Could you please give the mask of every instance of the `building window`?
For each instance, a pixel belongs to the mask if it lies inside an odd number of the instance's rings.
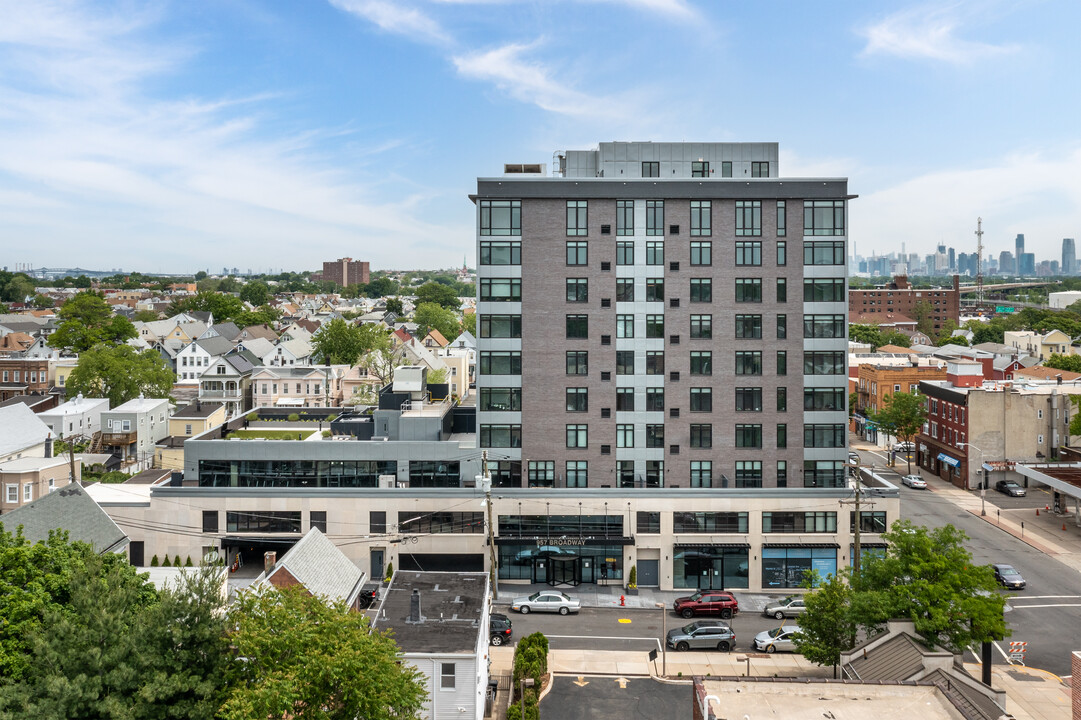
[[[566,461],[566,487],[571,488],[586,488],[588,483],[587,478],[588,473],[587,470],[588,465],[587,461],[577,461]]]
[[[664,424],[647,424],[645,428],[646,430],[646,448],[664,448]]]
[[[616,302],[634,302],[634,280],[631,278],[621,278],[616,280]]]
[[[661,530],[660,525],[660,512],[644,511],[638,511],[636,514],[636,530],[637,534],[659,534]]]
[[[762,282],[761,278],[736,278],[735,283],[735,302],[758,303],[762,302]]]
[[[217,533],[219,530],[219,513],[216,509],[209,511],[202,511],[202,533]]]
[[[690,487],[695,488],[707,488],[712,487],[712,461],[691,461],[690,466]]]
[[[786,236],[786,206],[785,201],[778,201],[776,207],[776,218],[777,236],[782,237]]]
[[[804,411],[833,411],[846,409],[845,389],[841,388],[804,388]]]
[[[733,165],[732,161],[722,161],[721,165],[722,171],[722,178],[729,178],[733,177]]]
[[[752,178],[769,178],[769,162],[763,161],[756,161],[751,163],[751,174]]]
[[[327,530],[327,511],[313,511],[315,510],[309,512],[309,522],[310,528],[314,528],[319,529],[322,533],[326,534]]]
[[[778,304],[787,302],[787,283],[785,278],[778,278],[776,282],[776,295]]]
[[[810,424],[804,426],[804,448],[845,448],[845,424]]]
[[[845,338],[847,334],[847,315],[804,315],[804,338]]]
[[[690,356],[690,375],[698,375],[707,376],[712,374],[712,351],[691,351]]]
[[[633,241],[618,241],[616,245],[616,265],[634,265],[634,245]]]
[[[452,690],[456,688],[455,679],[455,663],[446,663],[444,662],[440,664],[441,668],[440,675],[440,690]]]
[[[480,208],[480,235],[485,236],[521,236],[521,200],[481,200],[479,204]]]
[[[778,339],[786,339],[787,335],[787,316],[784,314],[778,314],[776,317],[776,335]]]
[[[762,465],[762,461],[736,461],[736,488],[761,488],[763,476]]]
[[[735,431],[735,443],[736,447],[745,448],[762,448],[762,426],[759,424],[737,424]]]
[[[690,281],[690,302],[695,303],[712,303],[712,278],[692,278]]]
[[[646,389],[646,411],[663,412],[664,408],[664,387],[651,387]]]
[[[760,412],[762,409],[762,388],[758,387],[737,387],[735,390],[735,410],[738,412]]]
[[[646,236],[663,236],[664,232],[664,201],[660,200],[648,200],[646,203]]]
[[[804,353],[804,364],[803,375],[846,375],[845,364],[845,353],[838,351],[815,351]]]
[[[845,265],[845,241],[805,241],[804,246],[804,265]]]
[[[190,436],[192,435],[193,428],[192,424],[185,424],[185,435]]]
[[[665,371],[664,356],[664,351],[646,351],[646,375],[663,375]]]
[[[736,241],[735,247],[736,251],[736,266],[762,266],[762,241]]]
[[[634,424],[617,424],[616,429],[616,448],[634,448]]]
[[[301,511],[261,511],[259,512],[228,512],[226,517],[227,523],[226,532],[273,533],[301,533]]]
[[[705,161],[691,161],[691,177],[705,178],[709,176],[710,172],[709,167],[709,162]]]
[[[776,407],[778,412],[787,412],[787,387],[778,387],[776,391]]]
[[[690,234],[693,236],[711,236],[711,201],[691,201],[690,206],[690,220],[691,230]]]
[[[480,278],[479,301],[500,302],[506,301],[521,302],[521,278]]]
[[[483,424],[479,426],[480,434],[480,443],[482,447],[493,448],[520,448],[522,436],[521,431],[521,425],[515,424]]]
[[[479,361],[481,375],[522,375],[522,359],[520,351],[481,351]]]
[[[646,337],[654,339],[659,338],[663,338],[664,334],[664,314],[648,314],[646,317]]]
[[[18,503],[18,484],[9,484],[5,486],[6,488],[6,502],[14,504]]]
[[[809,460],[804,462],[804,487],[844,487],[846,482],[844,476],[844,461],[817,461]]]
[[[663,241],[647,241],[646,246],[646,265],[663,265],[664,251],[664,246]]]
[[[788,512],[767,512],[762,512],[763,533],[831,533],[836,532],[836,512],[828,511]]]
[[[521,401],[522,391],[520,387],[482,387],[479,392],[479,410],[484,411],[521,411],[522,405]]]
[[[776,247],[776,262],[778,266],[785,266],[787,261],[786,252],[786,241],[778,241]]]
[[[664,280],[660,278],[652,278],[646,280],[646,302],[663,302],[664,298]]]
[[[567,302],[583,303],[588,301],[588,280],[585,278],[566,278],[566,296]],[[519,282],[519,291],[520,289],[520,280]],[[520,301],[520,293],[518,298]]]
[[[804,280],[804,302],[845,302],[847,299],[845,291],[845,280],[841,278],[819,278]]]
[[[634,338],[634,314],[618,314],[616,317],[616,338]]]
[[[588,243],[584,241],[566,241],[566,264],[569,266],[583,266],[588,264]]]
[[[860,528],[861,532],[872,533],[883,533],[887,531],[887,513],[884,511],[860,511]],[[850,532],[855,532],[855,512],[850,511]]]
[[[627,412],[634,411],[634,398],[635,392],[633,388],[617,388],[616,393],[616,412]]]
[[[566,316],[566,337],[569,339],[582,339],[588,337],[588,315],[582,314],[570,314]]]
[[[762,335],[762,315],[756,315],[736,314],[735,319],[735,337],[746,339],[761,339]]]
[[[761,201],[736,201],[735,208],[735,233],[736,237],[745,236],[761,236],[762,232],[761,223]]]
[[[641,173],[643,177],[660,177],[659,161],[643,161],[641,164],[642,169]]]
[[[702,448],[707,449],[712,447],[712,424],[690,424],[690,444],[692,448]]]
[[[780,423],[782,424],[777,424],[776,428],[777,448],[782,449],[787,448],[787,424]]]
[[[712,412],[712,388],[690,388],[690,411],[695,412]]]
[[[521,315],[498,315],[482,314],[480,318],[480,338],[521,338],[522,328]]]
[[[529,487],[553,487],[555,482],[554,461],[529,461],[527,467],[527,480]]]
[[[646,462],[646,476],[645,481],[646,487],[663,487],[663,461],[655,461],[651,460]]]
[[[779,376],[783,376],[787,375],[787,351],[779,350],[776,353],[776,362],[777,368],[775,373]]]
[[[585,351],[566,351],[566,375],[588,375],[588,353]],[[519,370],[520,368],[520,357],[519,359]]]
[[[845,234],[845,204],[843,200],[833,201],[804,201],[804,236],[836,236]]]
[[[568,424],[566,427],[566,448],[584,448],[588,447],[588,426],[585,424]]]
[[[735,375],[762,375],[762,351],[736,351],[735,356]]]
[[[587,201],[581,200],[576,201],[566,201],[567,222],[566,233],[569,236],[584,236],[588,235],[587,225],[588,215],[588,205]]]
[[[690,334],[691,338],[708,339],[712,337],[712,315],[690,315]]]
[[[635,375],[635,355],[634,351],[616,350],[616,375]]]
[[[712,265],[712,241],[690,241],[690,264],[693,266],[708,266]]]
[[[479,265],[521,265],[521,243],[517,241],[480,241]]]
[[[617,228],[616,232],[617,236],[630,236],[634,234],[634,201],[630,200],[619,200],[617,203]]]

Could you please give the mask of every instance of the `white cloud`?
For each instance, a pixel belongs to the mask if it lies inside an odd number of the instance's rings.
[[[894,13],[875,24],[858,31],[867,39],[862,55],[893,55],[906,58],[920,58],[958,64],[966,64],[982,58],[1011,53],[1017,50],[1016,45],[996,45],[966,40],[956,36],[961,24],[958,7],[952,6],[943,8],[929,5]]]
[[[690,20],[701,20],[700,14],[684,0],[593,0],[597,2],[619,4],[665,16],[673,19],[685,21]]]
[[[449,44],[451,39],[436,21],[416,8],[404,5],[397,1],[371,0],[330,0],[331,4],[345,11],[374,23],[384,31],[406,36],[417,41],[439,44]]]

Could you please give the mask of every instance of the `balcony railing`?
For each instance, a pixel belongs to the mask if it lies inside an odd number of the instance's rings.
[[[243,393],[239,390],[207,390],[200,388],[198,396],[200,400],[237,400],[242,399]]]
[[[137,442],[137,431],[130,431],[126,432],[103,432],[101,437],[103,445],[109,446],[128,445]]]

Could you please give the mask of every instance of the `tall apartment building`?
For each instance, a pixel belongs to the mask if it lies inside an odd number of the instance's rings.
[[[691,143],[611,142],[594,149],[561,153],[554,177],[524,174],[519,165],[502,177],[478,178],[478,443],[489,451],[495,485],[567,488],[707,488],[844,487],[847,402],[846,231],[847,179],[781,178],[777,143]]]
[[[354,284],[367,284],[370,280],[370,262],[355,261],[349,257],[331,261],[324,261],[322,273],[313,273],[312,280],[331,281],[342,287]]]
[[[934,329],[937,333],[947,321],[960,322],[960,294],[959,277],[954,274],[951,288],[938,287],[927,289],[913,288],[905,276],[897,276],[889,283],[870,289],[853,289],[848,296],[848,307],[851,317],[865,317],[877,313],[882,314],[883,322],[891,314],[894,318],[898,314],[915,319],[917,304],[926,304],[930,310],[929,316]]]

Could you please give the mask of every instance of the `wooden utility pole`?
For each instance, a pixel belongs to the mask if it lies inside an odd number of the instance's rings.
[[[861,462],[851,463],[850,467],[854,467],[856,471],[854,494],[854,498],[849,500],[839,500],[840,505],[854,505],[854,545],[852,563],[854,573],[858,576],[860,571],[861,547],[861,507],[865,504],[873,506],[874,502],[863,503],[862,493]]]
[[[485,501],[487,516],[489,553],[490,557],[490,583],[493,600],[498,600],[498,588],[497,579],[498,559],[495,542],[491,488],[491,479],[487,459],[487,452],[485,449],[482,453],[482,484],[485,494]]]

